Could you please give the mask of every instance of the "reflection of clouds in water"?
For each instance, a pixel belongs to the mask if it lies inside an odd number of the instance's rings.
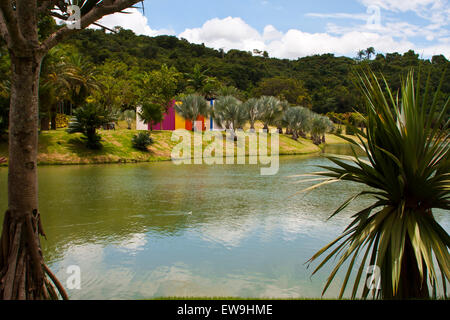
[[[66,288],[66,281],[70,275],[65,272],[70,265],[76,265],[80,267],[81,275],[81,290],[74,289],[72,290],[67,289],[70,299],[110,299],[133,298],[129,291],[133,278],[134,271],[130,269],[119,266],[112,266],[105,262],[105,250],[104,246],[97,244],[86,244],[84,245],[77,245],[71,246],[65,251],[64,256],[59,262],[51,266],[52,270],[56,271],[56,275]]]
[[[343,230],[349,222],[347,215],[334,218],[333,223],[326,221],[325,215],[319,215],[306,206],[301,208],[288,208],[285,213],[275,212],[269,212],[263,215],[256,214],[252,215],[244,216],[238,219],[234,217],[226,219],[222,216],[220,220],[211,220],[197,228],[202,240],[209,242],[220,244],[228,248],[239,247],[243,240],[252,236],[252,235],[257,230],[259,239],[265,242],[271,242],[274,236],[279,235],[285,241],[292,241],[305,236],[317,238],[323,238],[323,233],[334,235]]]
[[[195,296],[199,297],[203,296],[228,297],[232,296],[237,297],[276,298],[285,298],[316,297],[320,296],[320,289],[310,281],[307,280],[299,282],[296,278],[294,273],[285,274],[281,274],[277,277],[268,279],[266,274],[253,273],[229,274],[219,277],[207,274],[196,274],[186,265],[182,263],[178,263],[171,266],[164,266],[152,271],[137,283],[132,283],[138,292],[136,294],[143,297],[184,297]],[[337,291],[336,285],[332,284],[329,291],[333,293]]]
[[[115,245],[120,251],[124,251],[128,253],[131,253],[139,250],[143,250],[148,241],[147,236],[145,233],[138,233],[134,234],[131,234],[129,238],[126,239]]]
[[[258,227],[258,224],[255,217],[247,217],[241,220],[232,219],[217,221],[211,221],[207,224],[202,224],[198,229],[201,239],[208,242],[217,243],[229,248],[238,247],[244,239],[248,237],[254,229]]]
[[[74,264],[80,266],[82,274],[81,290],[69,290],[70,299],[130,299],[175,296],[231,296],[271,298],[319,297],[321,288],[317,281],[322,282],[325,278],[321,276],[315,278],[313,283],[309,278],[310,272],[302,268],[293,267],[291,263],[281,266],[276,263],[271,263],[260,272],[242,267],[237,270],[227,270],[224,274],[220,270],[206,268],[201,264],[188,264],[179,261],[165,265],[150,266],[144,271],[135,269],[135,264],[128,265],[129,261],[113,259],[114,264],[110,264],[111,255],[117,254],[119,247],[125,251],[142,249],[147,241],[144,234],[133,234],[129,239],[106,247],[97,244],[75,245],[68,248],[62,261],[51,267],[59,273],[57,275],[64,284],[68,276],[65,271],[68,266]],[[228,223],[225,227],[217,223],[212,228],[208,228],[209,236],[215,235],[214,241],[224,244],[237,246],[239,242],[246,238],[247,226],[255,226],[253,219],[246,219],[242,225]],[[291,223],[288,219],[282,219],[278,227]],[[333,285],[329,290],[336,295],[337,290]],[[264,223],[269,224],[275,223],[266,219]],[[144,250],[140,252],[138,257],[146,254]]]
[[[343,226],[340,227],[336,225],[338,223],[330,223],[318,216],[310,214],[308,210],[299,210],[295,212],[288,212],[277,217],[272,215],[267,217],[264,222],[264,228],[265,232],[260,236],[267,241],[271,241],[273,238],[273,233],[280,234],[282,239],[285,241],[294,241],[302,237],[319,238],[323,238],[325,233],[326,237],[327,237],[343,230],[348,221],[349,220],[336,221]]]

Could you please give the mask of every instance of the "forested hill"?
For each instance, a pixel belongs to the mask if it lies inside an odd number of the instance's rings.
[[[359,95],[352,82],[352,70],[359,64],[369,64],[374,70],[382,72],[394,88],[398,87],[409,68],[422,65],[425,72],[432,69],[432,85],[437,88],[440,76],[449,62],[444,56],[438,55],[429,60],[420,59],[419,55],[412,51],[404,53],[375,54],[373,59],[354,59],[346,57],[336,57],[332,54],[316,55],[293,60],[270,58],[266,52],[258,55],[243,51],[233,50],[226,52],[209,48],[203,45],[193,44],[184,39],[179,39],[173,36],[164,36],[152,37],[135,35],[132,31],[120,29],[118,33],[106,33],[101,30],[87,29],[71,38],[67,43],[74,44],[86,58],[91,59],[94,64],[99,65],[108,60],[122,61],[129,66],[139,66],[140,71],[149,71],[160,68],[163,63],[174,67],[183,74],[192,73],[195,65],[199,64],[208,75],[216,78],[223,84],[236,87],[244,92],[247,97],[262,94],[282,95],[293,104],[310,104],[313,110],[319,113],[352,111],[359,103]],[[442,90],[446,97],[450,91],[450,71],[446,77]],[[179,89],[183,90],[182,82]]]

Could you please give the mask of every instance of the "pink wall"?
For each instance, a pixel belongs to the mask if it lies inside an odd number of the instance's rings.
[[[150,125],[149,123],[148,128],[149,130],[153,129],[154,130],[175,130],[175,111],[174,109],[175,99],[171,104],[167,111],[164,115],[163,121],[161,123]]]

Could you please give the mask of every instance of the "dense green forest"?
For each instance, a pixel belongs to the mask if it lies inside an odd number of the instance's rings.
[[[402,80],[411,67],[422,70],[422,78],[426,79],[430,70],[432,90],[436,89],[449,62],[443,55],[437,55],[429,59],[422,59],[412,50],[402,54],[398,53],[378,54],[373,50],[365,56],[363,50],[355,54],[355,58],[337,57],[332,54],[315,55],[294,60],[271,58],[268,53],[254,53],[236,50],[226,52],[191,43],[173,36],[162,36],[152,37],[135,35],[132,31],[117,28],[115,33],[89,29],[83,30],[53,49],[44,60],[41,73],[41,118],[55,117],[55,105],[70,101],[75,107],[86,102],[95,101],[124,110],[135,107],[144,97],[151,98],[156,103],[163,104],[179,94],[197,92],[208,98],[218,96],[222,90],[231,90],[241,101],[265,95],[277,97],[290,103],[308,108],[317,113],[325,114],[330,112],[343,113],[360,109],[361,97],[354,83],[356,70],[362,66],[368,66],[373,70],[383,74],[394,91],[399,88]],[[3,45],[0,49],[0,98],[3,102],[0,118],[4,115],[8,97],[9,61],[6,49]],[[442,99],[446,99],[450,91],[450,73],[446,73],[442,87]],[[41,33],[56,26],[50,24],[41,26]],[[75,83],[70,90],[65,90],[68,82]],[[0,120],[0,129],[5,120]]]
[[[262,56],[253,56],[251,52],[231,50],[226,53],[170,36],[149,37],[145,36],[136,36],[132,31],[120,29],[118,33],[105,33],[100,30],[85,30],[66,42],[77,47],[83,55],[98,66],[110,60],[123,62],[130,68],[136,67],[141,71],[148,71],[159,69],[162,64],[175,67],[178,71],[184,74],[192,73],[195,65],[200,65],[207,75],[215,78],[224,84],[235,87],[244,92],[247,97],[262,94],[272,95],[272,91],[279,90],[274,95],[284,94],[291,104],[308,102],[315,112],[325,113],[329,111],[340,112],[352,111],[359,103],[359,95],[352,82],[354,67],[361,63],[370,65],[373,70],[382,72],[394,90],[398,89],[402,79],[410,68],[422,66],[425,75],[430,69],[432,73],[432,85],[437,88],[440,76],[449,62],[443,55],[433,56],[431,60],[422,59],[412,50],[403,54],[395,53],[377,54],[373,60],[342,57],[336,57],[332,54],[316,55],[293,60],[270,58]],[[447,96],[450,91],[450,74],[447,74],[442,90]],[[185,90],[186,83],[181,81],[179,91]],[[301,95],[300,101],[296,100]],[[266,80],[276,78],[271,81]]]

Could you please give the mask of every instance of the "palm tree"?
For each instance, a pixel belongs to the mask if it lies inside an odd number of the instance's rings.
[[[366,55],[366,54],[365,50],[359,50],[357,54],[357,59],[360,61],[362,61],[364,56]]]
[[[76,106],[80,105],[84,105],[88,96],[95,90],[101,90],[101,85],[97,79],[97,71],[93,64],[83,58],[80,54],[76,53],[71,53],[67,58],[67,63],[73,71],[73,74],[71,78],[71,94],[70,99]],[[110,110],[113,108],[109,106]]]
[[[259,119],[260,113],[260,109],[259,100],[255,98],[252,98],[243,103],[242,108],[245,110],[247,118],[250,124],[250,129],[253,133],[255,130],[255,122]]]
[[[180,100],[182,104],[175,104],[175,111],[187,120],[191,121],[193,125],[192,130],[194,130],[194,124],[197,120],[199,116],[207,116],[209,113],[208,105],[204,97],[197,94],[192,94],[184,96]]]
[[[208,76],[207,73],[210,69],[203,70],[199,64],[196,64],[193,69],[193,72],[189,74],[186,74],[187,79],[188,87],[196,93],[204,96],[204,98],[209,99],[213,97],[214,93],[217,89],[218,85],[218,82],[216,78]]]
[[[274,123],[277,127],[279,134],[283,134],[283,116],[286,111],[290,108],[290,104],[288,101],[284,100],[283,99],[280,103],[281,114],[279,115],[278,119],[276,119]]]
[[[260,114],[260,120],[263,122],[265,130],[268,130],[269,125],[277,125],[277,122],[282,118],[283,112],[283,107],[282,102],[278,99],[272,96],[263,96],[259,98]]]
[[[138,114],[142,121],[146,124],[150,124],[150,129],[152,132],[153,128],[153,124],[156,124],[162,122],[164,118],[164,109],[161,105],[154,103],[148,102],[144,102],[141,106],[139,111]]]
[[[371,56],[371,55],[375,55],[375,51],[374,47],[370,47],[366,49],[365,52],[368,60],[370,60]]]
[[[343,180],[356,182],[368,188],[353,196],[342,204],[332,215],[336,215],[357,197],[371,194],[374,198],[373,204],[353,215],[354,219],[342,235],[315,254],[310,261],[314,261],[327,251],[334,247],[333,251],[327,255],[316,269],[314,273],[333,257],[338,258],[337,263],[324,288],[324,293],[341,267],[351,257],[340,293],[342,298],[357,257],[363,254],[353,286],[352,297],[356,296],[358,288],[366,263],[379,268],[381,290],[373,290],[373,297],[387,299],[430,298],[430,287],[435,297],[439,283],[438,276],[440,272],[442,288],[446,297],[446,283],[450,278],[449,236],[434,218],[432,210],[436,208],[450,210],[449,190],[450,146],[449,120],[445,118],[449,103],[448,97],[441,109],[437,105],[439,88],[433,100],[428,97],[429,80],[427,83],[424,96],[420,96],[419,86],[415,87],[413,73],[410,72],[396,97],[383,78],[384,91],[374,73],[359,75],[361,89],[366,101],[366,133],[355,128],[359,142],[348,139],[354,150],[354,157],[328,156],[335,166],[322,166],[326,171],[315,175],[323,176],[325,180],[314,187]],[[365,287],[362,293],[363,299],[369,295],[369,288]],[[432,125],[433,121],[444,124],[443,129]],[[356,149],[363,150],[364,158],[357,155]]]
[[[324,142],[325,142],[325,134],[327,131],[329,127],[329,121],[328,117],[322,116],[314,113],[310,121],[310,128],[311,138],[314,143],[314,144],[319,145]]]
[[[233,133],[238,129],[242,128],[242,127],[246,122],[248,117],[247,116],[246,108],[242,106],[242,103],[236,98],[232,96],[224,96],[217,99],[213,108],[213,115],[214,119],[218,125],[227,127],[227,129],[231,129]]]
[[[69,98],[69,94],[71,85],[71,81],[75,76],[75,72],[71,65],[67,63],[65,53],[59,48],[53,48],[44,58],[42,63],[39,93],[39,104],[41,123],[41,130],[49,130],[49,121],[51,118],[51,129],[56,130],[56,118],[57,104]]]
[[[287,110],[283,115],[283,123],[286,127],[292,134],[292,138],[296,141],[301,134],[301,132],[305,132],[308,127],[308,124],[310,120],[311,114],[310,110],[300,106],[295,106],[297,107],[292,107]]]
[[[88,104],[84,106],[77,108],[74,113],[74,116],[69,123],[69,126],[67,130],[68,133],[75,133],[79,132],[85,135],[86,144],[87,148],[92,149],[98,149],[102,148],[102,144],[100,142],[101,138],[99,134],[97,134],[97,129],[111,122],[116,120],[116,119],[112,111],[95,104]]]

